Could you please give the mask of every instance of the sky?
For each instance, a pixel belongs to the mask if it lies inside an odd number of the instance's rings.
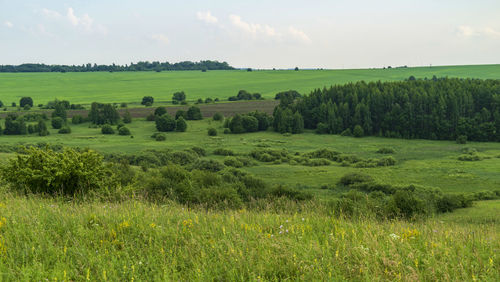
[[[51,64],[126,64],[139,61],[185,61],[213,60],[226,61],[234,67],[271,68],[369,68],[389,66],[461,65],[466,64],[500,64],[500,0],[328,0],[207,0],[203,1],[133,0],[0,0],[0,64],[42,63]]]

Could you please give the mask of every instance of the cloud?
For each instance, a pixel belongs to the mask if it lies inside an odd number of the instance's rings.
[[[93,23],[93,19],[87,14],[85,14],[81,17],[77,17],[74,12],[73,8],[69,7],[67,11],[67,18],[73,26],[80,26],[84,28],[85,30],[90,31],[92,28]]]
[[[154,40],[166,45],[170,42],[169,41],[168,37],[162,34],[154,34],[150,37]]]
[[[13,28],[14,26],[14,24],[13,23],[9,21],[5,21],[4,24],[5,26],[9,28]]]
[[[268,25],[264,25],[244,22],[239,15],[230,15],[229,18],[233,26],[245,32],[254,36],[260,35],[264,35],[268,36],[273,37],[278,35],[274,28]]]
[[[490,27],[480,28],[476,28],[469,26],[459,26],[458,29],[458,35],[464,37],[468,38],[469,37],[478,37],[483,36],[496,38],[500,38],[500,31],[494,29],[494,28]]]
[[[198,13],[197,11],[197,18],[200,20],[210,24],[214,24],[218,22],[218,20],[215,16],[211,15],[211,12],[209,11],[203,12],[199,11]]]
[[[56,11],[51,10],[44,8],[42,9],[42,13],[45,17],[53,19],[58,19],[62,17],[61,14]]]
[[[306,43],[310,43],[311,41],[308,35],[304,32],[292,26],[291,25],[288,29],[288,32],[290,36],[297,40],[302,41]]]

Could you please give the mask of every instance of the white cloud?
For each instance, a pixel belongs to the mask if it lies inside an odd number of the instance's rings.
[[[169,42],[169,41],[168,37],[162,34],[153,34],[151,37],[152,39],[157,41],[163,44],[167,45]]]
[[[214,24],[218,22],[218,20],[215,16],[211,15],[211,12],[209,11],[203,12],[199,11],[198,13],[197,11],[197,18],[200,20],[210,24]]]
[[[476,33],[475,29],[469,26],[460,26],[459,25],[458,30],[459,35],[466,37],[468,37],[476,35]]]
[[[498,38],[500,37],[500,31],[494,29],[494,28],[490,27],[480,28],[476,28],[469,26],[459,26],[458,29],[458,35],[464,37],[485,36],[489,37]]]
[[[302,41],[306,43],[310,43],[311,41],[308,35],[304,32],[291,26],[290,26],[288,30],[289,35],[296,39]]]
[[[81,17],[76,16],[74,12],[73,8],[69,7],[67,11],[67,18],[73,26],[80,26],[84,28],[85,30],[89,31],[92,29],[93,19],[87,14],[85,14]]]
[[[229,18],[232,24],[237,28],[241,30],[254,36],[261,34],[268,36],[273,37],[278,35],[274,28],[268,25],[264,25],[244,22],[239,15],[230,15]]]
[[[14,24],[13,23],[9,21],[5,21],[4,25],[9,28],[13,28],[14,26]]]
[[[53,19],[58,19],[62,17],[61,14],[56,11],[51,10],[44,8],[42,9],[42,13],[45,17]]]

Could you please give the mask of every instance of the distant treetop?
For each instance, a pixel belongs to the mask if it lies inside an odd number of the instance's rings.
[[[0,72],[82,72],[86,72],[107,71],[111,72],[130,71],[171,71],[194,70],[231,70],[235,69],[226,62],[222,62],[206,60],[197,62],[185,61],[176,63],[162,62],[155,61],[155,62],[144,61],[146,62],[131,63],[130,65],[118,65],[114,64],[110,65],[85,64],[81,65],[56,65],[34,64],[8,65],[0,65]]]

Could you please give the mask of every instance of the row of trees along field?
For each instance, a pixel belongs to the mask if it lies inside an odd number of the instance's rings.
[[[319,133],[341,134],[354,129],[358,135],[375,135],[388,137],[445,140],[453,140],[460,136],[476,141],[500,141],[500,80],[493,80],[438,78],[418,80],[411,77],[407,80],[398,82],[360,82],[333,86],[328,89],[318,89],[293,103],[293,97],[284,96],[274,112],[274,127],[276,131],[293,133],[293,127],[281,124],[281,120],[296,121],[300,122],[299,114],[303,118],[304,128],[315,129]]]
[[[108,71],[112,72],[117,71],[171,71],[194,70],[230,70],[235,69],[226,62],[222,62],[206,60],[197,62],[185,61],[176,63],[162,62],[155,61],[151,62],[146,61],[144,62],[132,63],[129,65],[118,65],[114,64],[110,65],[85,64],[81,65],[56,65],[34,64],[8,65],[0,65],[0,72],[85,72]]]

